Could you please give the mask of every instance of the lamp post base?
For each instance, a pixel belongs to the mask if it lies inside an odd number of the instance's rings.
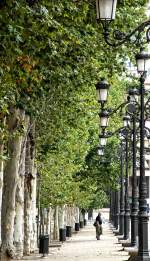
[[[120,215],[120,224],[119,231],[119,235],[124,235],[124,212],[121,212]]]
[[[131,246],[133,247],[137,246],[137,242],[138,230],[138,214],[137,212],[133,212],[131,215]]]
[[[124,221],[124,240],[128,240],[129,238],[129,229],[130,217],[130,213],[128,213],[128,209],[126,214],[125,212]]]
[[[129,261],[150,261],[150,256],[140,256],[136,255],[138,256],[134,255],[134,257],[132,254],[128,260]]]

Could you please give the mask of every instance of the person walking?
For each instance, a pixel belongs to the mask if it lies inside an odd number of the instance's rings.
[[[100,236],[102,233],[102,222],[101,213],[99,212],[96,218],[95,224],[96,230],[96,236],[97,240],[100,240]]]

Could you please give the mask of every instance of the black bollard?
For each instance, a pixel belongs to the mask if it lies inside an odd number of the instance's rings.
[[[63,242],[66,241],[66,229],[64,228],[60,228],[59,231],[59,241]]]
[[[80,221],[80,228],[83,228],[84,226],[84,221]]]
[[[43,254],[43,256],[44,258],[46,253],[48,256],[49,250],[49,235],[40,235],[39,238],[39,253]]]
[[[66,237],[71,237],[72,235],[72,227],[70,226],[66,226]]]
[[[75,231],[79,231],[80,229],[80,224],[79,223],[75,223]]]
[[[84,220],[84,226],[88,225],[87,224],[87,220],[85,218]]]

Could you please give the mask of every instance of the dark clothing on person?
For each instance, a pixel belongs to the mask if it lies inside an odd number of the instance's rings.
[[[102,225],[102,219],[100,215],[99,214],[96,218],[96,222],[100,224],[98,225]]]
[[[96,225],[96,236],[97,240],[100,240],[100,236],[102,233],[102,220],[101,215],[99,212],[98,216],[97,216],[95,221]]]

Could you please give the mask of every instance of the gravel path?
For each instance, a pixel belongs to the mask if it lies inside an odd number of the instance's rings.
[[[54,261],[110,261],[123,261],[128,260],[129,257],[127,252],[122,251],[122,246],[119,244],[117,239],[113,234],[110,228],[108,223],[103,224],[103,235],[101,236],[101,240],[97,241],[95,237],[95,228],[93,227],[93,223],[94,222],[90,223],[84,228],[79,232],[76,234],[74,234],[72,238],[64,243],[63,244],[60,248],[50,248],[50,253],[48,256],[47,260]],[[40,261],[44,259],[38,254],[37,255],[26,257],[22,260],[29,260],[31,261],[38,260]]]

